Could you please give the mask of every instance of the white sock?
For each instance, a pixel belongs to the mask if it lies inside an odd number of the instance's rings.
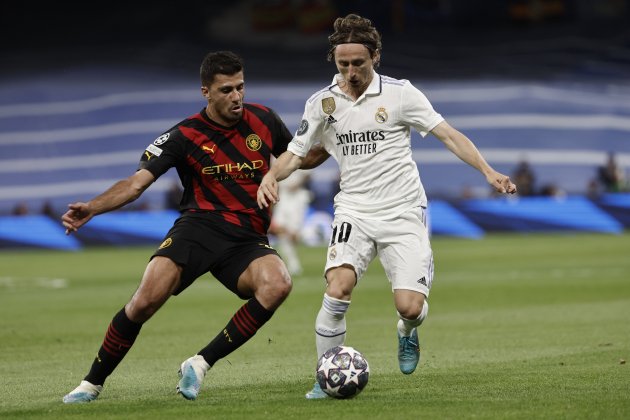
[[[428,313],[428,309],[429,305],[426,299],[420,314],[416,319],[412,320],[406,319],[399,315],[399,319],[397,327],[399,334],[403,337],[407,337],[411,335],[413,329],[421,325],[425,319]]]
[[[198,354],[196,354],[196,355],[190,358],[191,359],[191,363],[196,372],[201,372],[205,377],[205,375],[210,368],[210,366],[207,362],[204,357]]]
[[[82,392],[86,392],[97,395],[102,391],[103,387],[102,385],[95,385],[86,380],[82,380],[79,386],[74,390],[71,392],[73,393],[76,391]]]
[[[315,332],[316,330],[316,346],[318,358],[326,351],[330,348],[344,344],[346,333],[346,325],[345,314],[349,307],[351,301],[346,301],[333,298],[325,294],[321,307],[316,319]]]

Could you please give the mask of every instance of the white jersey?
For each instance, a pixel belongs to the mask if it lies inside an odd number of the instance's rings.
[[[340,192],[334,197],[335,214],[348,214],[358,218],[386,220],[393,218],[414,207],[427,205],[427,198],[410,148],[411,127],[415,128],[423,137],[444,119],[434,110],[427,98],[407,80],[399,80],[374,73],[372,81],[362,96],[355,101],[341,91],[335,80],[342,75],[336,75],[332,85],[317,92],[308,99],[300,126],[288,147],[289,151],[303,158],[312,146],[319,142],[337,160],[340,170]]]

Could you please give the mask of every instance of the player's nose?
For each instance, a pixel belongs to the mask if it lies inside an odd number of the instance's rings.
[[[234,102],[239,102],[241,101],[243,96],[242,95],[238,90],[233,90],[230,94],[230,100]]]

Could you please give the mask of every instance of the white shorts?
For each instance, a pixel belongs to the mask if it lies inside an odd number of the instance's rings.
[[[361,220],[348,215],[335,215],[332,226],[332,234],[327,253],[325,271],[344,265],[352,265],[359,281],[377,254],[393,290],[402,289],[417,291],[428,297],[432,283],[434,270],[433,256],[426,221],[425,209],[417,207],[395,219],[386,221],[378,220]]]

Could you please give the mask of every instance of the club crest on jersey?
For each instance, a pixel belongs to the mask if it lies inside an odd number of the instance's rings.
[[[257,151],[261,148],[262,142],[261,138],[257,135],[255,134],[251,134],[247,136],[246,141],[246,145],[250,151]]]
[[[379,107],[375,115],[375,120],[379,123],[384,123],[387,121],[388,117],[388,115],[384,107]]]
[[[329,253],[329,258],[331,261],[336,259],[337,253],[337,252],[335,248],[332,248]]]
[[[161,145],[167,141],[170,136],[170,133],[165,133],[154,140],[153,144],[157,146]]]
[[[322,108],[323,112],[329,115],[333,113],[336,109],[336,105],[333,97],[328,97],[323,99],[322,100]]]

